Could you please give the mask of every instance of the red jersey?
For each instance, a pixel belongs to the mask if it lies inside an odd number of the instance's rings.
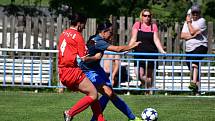
[[[85,56],[86,56],[87,52],[87,48],[85,44],[85,42],[80,32],[79,32],[75,29],[71,28],[73,29],[68,29],[62,32],[62,33],[59,38],[58,48],[59,52],[58,61],[58,66],[59,68],[66,67],[78,67],[77,62],[77,55],[81,58]]]

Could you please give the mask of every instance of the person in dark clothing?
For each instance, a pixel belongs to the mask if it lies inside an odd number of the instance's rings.
[[[135,42],[140,41],[142,42],[134,49],[134,52],[139,53],[158,53],[158,52],[162,53],[166,53],[163,48],[159,37],[158,28],[156,24],[154,23],[152,23],[152,14],[149,9],[143,9],[140,14],[140,21],[135,22],[135,23],[132,28],[132,35],[129,45],[131,45]],[[134,62],[134,64],[137,68],[136,70],[136,74],[138,75],[140,80],[142,83],[143,86],[144,84],[146,88],[150,88],[152,87],[153,77],[153,71],[155,67],[154,66],[154,61],[147,61],[143,60],[139,62],[139,67],[137,67],[137,61]],[[157,58],[159,57],[151,55],[153,56],[134,56],[135,59],[159,59]],[[147,91],[146,94],[152,94],[152,91]]]

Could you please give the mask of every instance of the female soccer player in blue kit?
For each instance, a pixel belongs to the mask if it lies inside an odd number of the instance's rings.
[[[101,67],[100,62],[101,59],[93,62],[80,62],[80,66],[86,75],[92,82],[99,92],[103,95],[99,100],[100,104],[101,104],[102,110],[104,110],[109,100],[111,100],[115,107],[116,107],[128,117],[129,121],[142,121],[142,120],[134,115],[126,103],[115,94],[113,90],[111,82],[106,75],[104,69]],[[105,50],[120,52],[127,51],[137,46],[140,42],[136,42],[132,45],[116,46],[112,45],[107,42],[111,36],[112,34],[112,24],[108,22],[105,22],[101,24],[100,23],[97,29],[97,34],[90,37],[89,41],[87,42],[88,52],[91,56],[93,56],[97,53],[101,53],[103,55]],[[94,117],[90,120],[93,121],[95,120]]]

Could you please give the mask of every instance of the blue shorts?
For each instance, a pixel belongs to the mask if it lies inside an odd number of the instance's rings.
[[[94,85],[96,88],[100,87],[102,85],[106,85],[110,87],[112,87],[111,81],[110,81],[106,75],[106,74],[103,68],[101,67],[96,67],[98,68],[86,69],[82,69],[83,71],[86,75],[89,80],[90,78],[90,80]]]

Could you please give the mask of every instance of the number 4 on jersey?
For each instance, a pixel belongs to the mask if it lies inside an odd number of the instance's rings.
[[[64,39],[60,47],[61,53],[63,57],[64,53],[64,52],[67,44],[65,39]]]

